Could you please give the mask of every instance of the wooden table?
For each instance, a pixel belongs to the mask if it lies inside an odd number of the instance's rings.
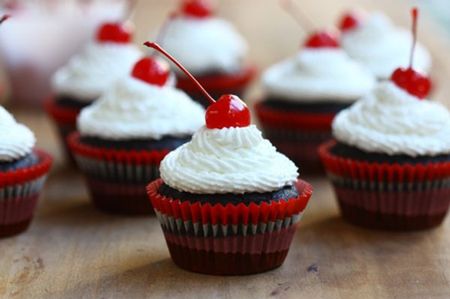
[[[51,127],[46,117],[39,113],[17,111],[16,116],[36,131],[40,145],[56,156],[56,163],[44,192],[36,218],[29,231],[20,236],[0,241],[0,298],[272,298],[450,298],[450,219],[435,230],[413,233],[388,233],[357,228],[341,221],[329,183],[324,178],[308,178],[306,173],[301,176],[315,185],[315,192],[294,241],[284,266],[268,273],[243,277],[216,277],[189,273],[179,269],[171,262],[158,222],[154,217],[130,218],[107,215],[93,209],[88,200],[86,191],[79,174],[65,167]],[[222,1],[222,14],[234,20],[253,45],[252,57],[263,67],[295,52],[304,33],[293,21],[277,8],[275,0]],[[440,78],[434,97],[449,104],[450,88],[446,81],[450,75],[450,60],[446,60],[448,56],[448,41],[439,34],[439,29],[424,17],[421,29],[423,40],[431,49],[435,58],[435,77]],[[342,9],[353,6],[355,1],[327,0],[318,6],[306,1],[301,5],[319,27],[330,23]],[[162,21],[173,1],[155,1],[141,1],[135,18],[139,24],[144,23],[148,29]],[[377,1],[358,1],[362,6],[383,8],[401,23],[408,24],[408,10],[392,0]],[[143,40],[149,30],[140,30],[138,39]],[[258,87],[252,94],[258,95]]]

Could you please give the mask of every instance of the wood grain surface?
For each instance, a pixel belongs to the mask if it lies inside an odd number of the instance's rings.
[[[179,269],[171,261],[157,220],[153,217],[131,218],[112,216],[96,211],[89,203],[85,187],[79,174],[65,167],[53,130],[44,114],[17,110],[17,117],[35,130],[39,139],[39,145],[55,155],[56,162],[41,200],[37,215],[29,231],[17,237],[0,240],[0,298],[259,298],[450,298],[450,219],[435,230],[413,233],[388,233],[357,228],[342,221],[329,183],[323,178],[311,178],[302,173],[303,178],[314,184],[315,192],[294,240],[285,264],[279,269],[263,274],[241,277],[217,277],[189,273]],[[262,68],[294,53],[305,33],[294,21],[278,8],[276,0],[222,0],[221,14],[234,21],[252,45],[252,57]],[[303,9],[319,27],[331,25],[341,10],[356,5],[384,10],[401,24],[409,24],[408,1],[368,1],[332,0],[314,1],[298,0]],[[438,83],[434,98],[449,104],[450,88],[448,82],[450,75],[449,42],[425,15],[421,25],[421,39],[432,51],[435,61],[434,76]],[[138,25],[138,40],[143,40],[156,30],[156,25],[162,22],[175,1],[141,0],[134,18]],[[260,91],[256,84],[249,98],[256,98]]]

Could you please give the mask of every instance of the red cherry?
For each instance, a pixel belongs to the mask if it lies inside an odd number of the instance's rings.
[[[160,86],[164,86],[169,78],[170,74],[169,65],[162,61],[156,59],[152,57],[144,57],[137,62],[134,66],[132,72],[133,77],[154,85]]]
[[[207,128],[212,129],[219,129],[231,127],[245,127],[250,125],[251,120],[250,116],[250,112],[246,104],[238,97],[234,95],[222,95],[219,100],[209,106],[206,112],[206,124]]]
[[[308,48],[336,48],[340,47],[338,35],[332,32],[324,31],[320,31],[314,33],[306,40],[305,45]]]
[[[357,13],[353,12],[348,12],[342,17],[339,24],[339,28],[343,31],[349,31],[354,29],[358,27],[360,23],[360,18]]]
[[[125,43],[130,43],[132,36],[132,29],[127,26],[121,23],[104,23],[97,32],[97,40],[101,42]]]
[[[181,9],[184,15],[193,17],[198,18],[203,18],[210,17],[212,14],[212,6],[209,0],[184,0]]]
[[[432,83],[430,79],[426,76],[420,73],[410,67],[408,68],[397,68],[393,73],[391,77],[391,81],[392,81],[399,87],[406,91],[410,94],[415,96],[421,99],[423,99],[427,97],[432,87]]]

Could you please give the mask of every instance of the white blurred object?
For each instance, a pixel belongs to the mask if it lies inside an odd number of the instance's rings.
[[[127,0],[66,0],[62,1],[54,0],[24,0],[22,1],[9,1],[0,8],[0,13],[7,13],[13,16],[9,20],[3,23],[0,32],[0,53],[3,67],[10,82],[10,90],[13,101],[37,105],[50,93],[50,87],[49,80],[52,74],[75,53],[92,37],[100,23],[107,21],[113,21],[122,20],[128,15],[131,1]]]

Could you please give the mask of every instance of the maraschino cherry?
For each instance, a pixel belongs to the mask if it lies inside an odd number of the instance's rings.
[[[206,18],[211,16],[213,12],[212,5],[210,1],[208,0],[183,0],[181,7],[181,11],[184,15],[196,18]]]
[[[317,31],[319,32],[315,32],[309,36],[305,43],[305,47],[310,48],[339,48],[340,46],[338,34],[334,32],[330,31]]]
[[[97,32],[97,40],[101,42],[124,43],[129,43],[132,38],[132,29],[125,24],[118,22],[112,23],[103,23]]]
[[[170,74],[170,68],[168,64],[164,62],[159,60],[152,56],[153,57],[145,57],[139,60],[134,66],[132,72],[133,77],[141,80],[150,84],[160,86],[164,86],[169,78]]]
[[[418,72],[413,69],[413,65],[414,53],[417,41],[417,28],[418,10],[415,6],[411,12],[413,21],[412,26],[413,38],[413,42],[411,50],[409,68],[398,68],[392,73],[391,79],[395,84],[406,91],[410,94],[422,99],[426,98],[430,91],[432,87],[431,80],[427,76],[422,74]]]
[[[145,45],[156,50],[161,53],[174,63],[178,67],[188,76],[211,103],[206,112],[206,127],[210,129],[219,129],[233,127],[245,127],[251,124],[250,112],[246,104],[238,97],[234,95],[223,95],[216,101],[211,96],[195,78],[179,62],[156,43],[150,42],[146,42]]]
[[[358,27],[361,21],[361,15],[354,11],[351,11],[344,14],[339,23],[339,29],[344,32],[352,30]]]

